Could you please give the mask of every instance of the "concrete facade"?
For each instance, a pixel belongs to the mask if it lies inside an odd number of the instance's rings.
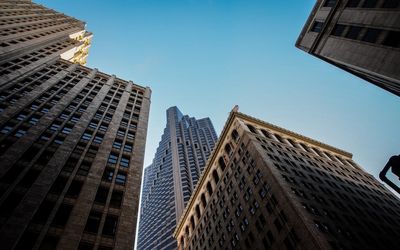
[[[400,242],[400,200],[352,160],[352,154],[238,112],[235,108],[231,113],[195,190],[177,226],[174,235],[178,242],[178,249],[369,249],[396,249]]]
[[[172,234],[181,215],[195,187],[204,168],[205,163],[213,148],[217,137],[212,124],[209,118],[197,119],[182,114],[177,107],[172,107],[167,110],[167,125],[163,134],[152,164],[146,168],[144,177],[141,204],[140,222],[139,229],[138,249],[176,249],[176,242]]]
[[[300,49],[366,80],[396,95],[400,96],[400,1],[393,0],[318,0],[313,9],[295,45]]]
[[[84,23],[28,1],[1,1],[0,6],[0,31],[2,35],[0,42],[0,180],[0,241],[3,249],[132,249],[135,241],[135,235],[151,93],[150,89],[82,65],[86,60],[91,34],[84,30]]]

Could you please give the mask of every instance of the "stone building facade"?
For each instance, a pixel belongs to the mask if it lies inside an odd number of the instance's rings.
[[[146,168],[144,177],[141,204],[141,208],[138,241],[138,249],[176,249],[176,242],[173,236],[173,232],[180,217],[195,187],[204,168],[205,163],[213,148],[217,137],[213,126],[209,118],[197,119],[182,114],[177,107],[172,107],[167,110],[167,124],[158,147],[152,164]]]
[[[178,249],[359,249],[397,249],[400,242],[400,200],[352,160],[352,154],[238,112],[235,108],[231,113],[195,190],[177,226],[174,235],[178,242]]]
[[[0,8],[0,72],[0,240],[2,249],[130,249],[134,246],[142,171],[151,93],[150,89],[99,71],[80,65],[85,63],[91,35],[84,30],[84,23],[28,1],[0,1]]]
[[[368,81],[396,95],[400,96],[400,1],[396,0],[318,0],[315,5],[295,45],[300,49]]]

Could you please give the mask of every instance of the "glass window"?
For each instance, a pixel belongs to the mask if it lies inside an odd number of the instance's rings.
[[[120,164],[120,166],[125,167],[123,168],[128,168],[129,166],[130,159],[128,158],[123,156],[121,159]]]
[[[368,28],[362,39],[363,41],[371,43],[375,43],[378,39],[381,33],[381,30],[378,29]]]
[[[312,26],[311,29],[312,32],[315,32],[319,33],[322,29],[324,24],[323,22],[315,21]]]
[[[126,174],[121,172],[118,172],[117,177],[116,175],[115,183],[117,184],[124,185],[126,181]]]
[[[346,35],[345,36],[346,38],[353,39],[357,39],[362,29],[361,27],[351,26],[350,27]]]
[[[358,6],[360,2],[360,0],[348,0],[346,7],[350,7],[353,8],[358,7]]]
[[[117,229],[118,217],[110,215],[107,215],[107,216],[105,220],[102,234],[105,235],[110,236],[114,236],[115,234]]]
[[[114,173],[114,169],[108,168],[106,168],[103,174],[103,175],[102,179],[106,181],[111,182],[113,178]]]
[[[102,214],[100,212],[92,211],[91,211],[87,220],[86,227],[85,225],[85,230],[86,232],[97,233],[99,227]]]
[[[331,35],[341,37],[343,34],[346,27],[345,25],[337,24],[336,24],[333,30],[332,29]]]
[[[332,7],[336,4],[336,0],[325,0],[323,7]]]
[[[120,208],[122,203],[123,197],[123,192],[121,191],[113,191],[110,202],[110,206],[118,208]]]
[[[108,163],[112,164],[116,164],[118,160],[118,155],[117,155],[113,153],[112,152],[109,156],[108,161]]]

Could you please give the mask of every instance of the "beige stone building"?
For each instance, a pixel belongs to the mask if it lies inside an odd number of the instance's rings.
[[[361,249],[397,249],[400,242],[400,201],[371,175],[366,172],[352,160],[352,155],[344,151],[238,112],[236,107],[230,114],[212,154],[174,233],[179,249]]]
[[[315,5],[296,43],[297,47],[302,50],[368,81],[396,95],[400,96],[400,1],[396,0],[317,0]]]
[[[83,22],[28,1],[0,1],[0,197],[0,249],[132,249],[134,245],[142,171],[151,93],[150,89],[102,72],[84,66],[92,34],[86,31]]]

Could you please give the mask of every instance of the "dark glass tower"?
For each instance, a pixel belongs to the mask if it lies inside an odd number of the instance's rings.
[[[176,249],[176,242],[172,235],[178,221],[197,183],[205,165],[206,161],[212,150],[217,139],[217,135],[209,118],[205,118],[197,120],[181,113],[177,107],[172,107],[167,110],[167,125],[162,136],[152,164],[146,168],[143,184],[138,242],[138,249]]]

